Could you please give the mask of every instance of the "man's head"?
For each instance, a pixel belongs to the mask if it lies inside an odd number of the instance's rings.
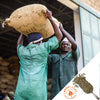
[[[42,43],[43,38],[40,33],[34,32],[36,33],[32,33],[27,36],[27,39],[29,44],[38,44]]]
[[[69,52],[71,49],[71,44],[68,40],[67,38],[64,38],[61,43],[60,46],[61,50],[65,52]]]

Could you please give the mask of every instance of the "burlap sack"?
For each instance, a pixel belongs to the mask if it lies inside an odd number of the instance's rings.
[[[40,32],[43,37],[43,38],[47,38],[54,34],[54,31],[52,26],[50,22],[47,18],[44,17],[43,13],[46,12],[46,8],[47,9],[44,5],[38,4],[32,4],[30,5],[24,6],[20,8],[19,8],[12,13],[10,17],[11,18],[6,19],[6,21],[8,24],[10,26],[14,28],[21,33],[22,33],[27,36],[29,34],[33,32]],[[53,18],[58,26],[59,26],[59,22],[53,17]]]

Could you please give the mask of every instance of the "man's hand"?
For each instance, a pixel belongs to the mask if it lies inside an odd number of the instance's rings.
[[[47,9],[46,13],[44,15],[46,18],[51,19],[52,19],[52,12],[51,11]]]
[[[52,12],[47,9],[46,13],[43,15],[47,18],[48,18],[52,25],[54,30],[55,35],[57,38],[59,42],[60,42],[60,41],[62,38],[62,33],[59,28],[54,21],[52,17]]]
[[[23,44],[23,34],[21,33],[19,37],[17,42],[17,46],[21,44]]]
[[[64,29],[62,23],[60,23],[59,26],[60,30],[63,30]]]
[[[64,29],[62,24],[60,22],[59,27],[59,28],[62,32],[65,37],[69,40],[72,45],[72,49],[75,51],[77,46],[76,42],[72,36]]]

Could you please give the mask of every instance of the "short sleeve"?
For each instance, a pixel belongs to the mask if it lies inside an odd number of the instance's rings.
[[[17,54],[19,58],[21,54],[24,48],[25,47],[21,44],[17,46]]]
[[[57,38],[55,37],[57,36],[54,36],[48,40],[45,44],[46,47],[49,54],[52,50],[58,49],[57,48],[59,47],[59,43]]]
[[[80,51],[78,45],[75,51],[72,51],[73,54],[76,60],[78,60],[80,56]]]

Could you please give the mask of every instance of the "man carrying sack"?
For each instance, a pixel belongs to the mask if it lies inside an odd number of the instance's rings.
[[[53,50],[59,47],[59,43],[62,38],[62,33],[52,18],[52,14],[48,9],[47,12],[43,15],[47,18],[48,18],[52,25],[54,29],[55,35],[46,42],[42,43],[42,39],[43,39],[40,33],[32,33],[28,35],[27,39],[29,44],[27,46],[23,46],[23,34],[21,34],[18,40],[17,45],[17,53],[20,60],[20,69],[18,81],[16,89],[15,94],[14,100],[47,100],[47,58],[49,53]]]

